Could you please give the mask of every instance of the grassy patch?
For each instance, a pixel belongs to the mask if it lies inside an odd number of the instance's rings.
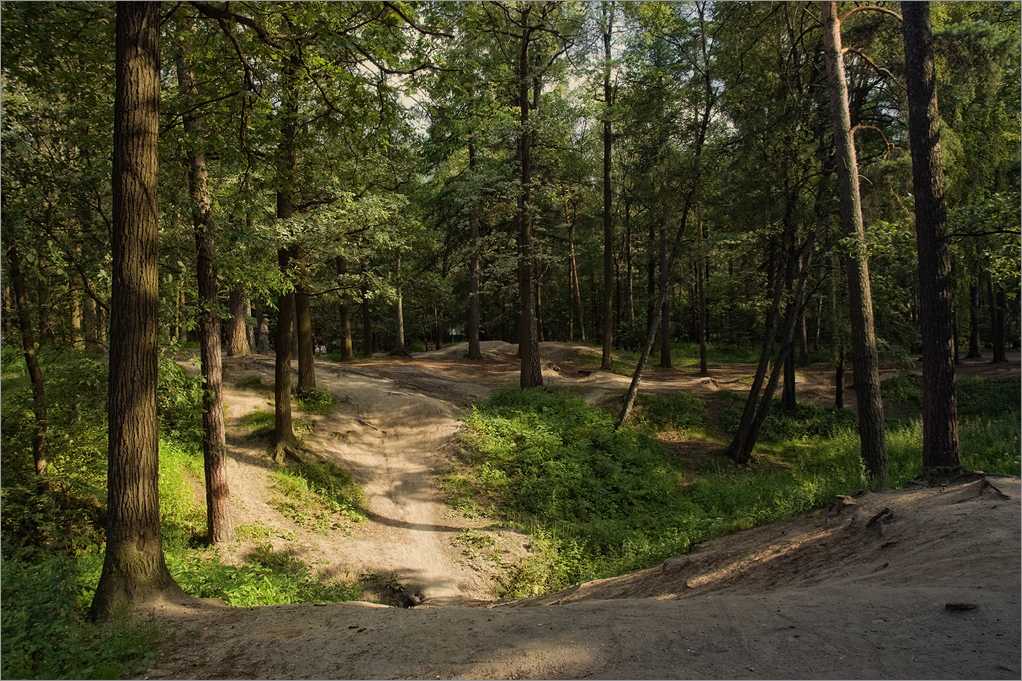
[[[328,390],[312,387],[296,393],[296,402],[299,408],[306,413],[323,415],[328,414],[332,411],[336,401],[332,394]]]
[[[273,388],[272,384],[267,386],[260,374],[249,374],[237,380],[235,384],[237,388],[262,392]]]
[[[467,416],[461,464],[443,480],[455,508],[512,522],[530,535],[530,558],[503,567],[499,580],[499,594],[505,597],[532,595],[644,567],[722,534],[804,514],[832,502],[835,494],[851,494],[864,485],[855,420],[850,412],[802,404],[791,414],[776,409],[766,424],[759,452],[749,467],[737,467],[718,455],[691,460],[667,451],[648,436],[628,429],[613,430],[611,415],[569,394],[541,390],[499,392]],[[961,428],[963,466],[1019,475],[1019,426],[1016,412],[998,418],[965,421]],[[921,424],[892,424],[887,432],[892,486],[901,486],[918,473],[921,460]],[[673,398],[648,410],[644,427],[701,427],[700,409],[688,399]],[[736,424],[744,398],[724,395],[724,417]]]
[[[363,522],[366,518],[361,508],[364,503],[364,494],[347,472],[330,462],[303,463],[278,469],[274,474],[273,482],[275,493],[271,505],[301,527],[318,532],[326,532],[345,528],[353,522]]]
[[[700,399],[686,393],[674,392],[666,395],[646,394],[641,395],[633,415],[633,424],[637,427],[656,433],[667,431],[674,433],[707,433],[709,425],[704,404]]]
[[[250,429],[250,435],[254,437],[267,437],[273,434],[275,427],[275,415],[273,411],[256,410],[239,418],[239,425]],[[312,431],[314,426],[308,419],[292,417],[292,427],[296,436],[300,437]]]

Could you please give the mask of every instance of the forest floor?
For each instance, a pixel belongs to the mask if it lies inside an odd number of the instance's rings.
[[[818,513],[722,537],[652,568],[524,601],[496,603],[491,592],[496,569],[490,551],[475,551],[473,538],[486,533],[507,562],[528,552],[527,536],[455,513],[445,503],[438,477],[450,467],[458,445],[459,415],[468,404],[518,381],[516,345],[485,341],[483,361],[466,360],[464,345],[399,358],[383,357],[349,363],[317,362],[317,385],[330,391],[339,403],[328,416],[301,416],[314,424],[303,440],[312,457],[339,463],[363,486],[368,520],[331,535],[306,531],[271,507],[273,467],[265,440],[248,434],[238,421],[253,410],[272,411],[272,357],[224,358],[231,484],[235,523],[268,527],[270,537],[239,542],[230,552],[238,559],[262,543],[296,554],[327,575],[363,580],[369,602],[233,608],[214,602],[162,606],[157,615],[171,626],[147,678],[1020,678],[1021,601],[1020,484],[1016,478],[994,476],[966,478],[946,487],[915,487],[863,495]],[[598,349],[546,342],[541,346],[546,384],[571,386],[592,402],[617,400],[630,378],[598,370]],[[717,390],[746,390],[753,366],[728,364],[698,378],[693,369],[651,369],[643,385],[648,390],[684,390],[709,401],[711,418]],[[800,372],[799,398],[831,404],[833,377],[822,367]],[[1017,356],[1004,368],[974,361],[961,367],[960,374],[1020,371]]]

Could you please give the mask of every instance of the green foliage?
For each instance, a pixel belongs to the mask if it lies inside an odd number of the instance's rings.
[[[811,403],[798,402],[794,411],[787,411],[781,408],[779,400],[775,400],[760,432],[759,441],[764,442],[777,442],[802,439],[834,437],[841,429],[854,429],[857,421],[855,416],[850,410],[819,407]],[[745,397],[730,391],[721,391],[719,395],[722,403],[720,416],[722,429],[729,435],[734,434],[737,430],[745,404]]]
[[[239,420],[240,425],[251,428],[251,435],[258,437],[262,437],[272,435],[275,427],[275,414],[271,411],[267,411],[257,410],[244,415]],[[292,423],[294,434],[300,437],[304,434],[312,431],[313,427],[312,423],[306,419],[302,418],[293,418]]]
[[[904,373],[884,380],[881,384],[882,399],[885,404],[892,404],[917,409],[922,409],[922,380],[920,374],[910,373]]]
[[[155,656],[156,628],[151,622],[120,618],[102,626],[91,625],[86,618],[87,594],[81,590],[80,576],[76,560],[66,555],[51,555],[40,560],[37,555],[8,555],[6,550],[2,559],[0,590],[3,606],[0,612],[2,623],[0,675],[9,679],[104,679],[139,676]]]
[[[354,522],[363,522],[366,518],[361,508],[364,503],[364,494],[349,474],[331,462],[303,463],[278,469],[274,474],[273,484],[276,493],[271,503],[280,512],[293,520],[300,526],[314,531],[325,532],[343,528]]]
[[[321,388],[313,387],[302,390],[296,393],[296,401],[300,409],[306,413],[315,414],[329,414],[337,401],[329,391]]]
[[[192,552],[184,556],[168,555],[168,563],[179,584],[189,593],[199,597],[221,599],[231,606],[242,607],[288,603],[333,602],[357,600],[361,597],[361,590],[357,583],[328,578],[314,573],[308,565],[291,550],[275,550],[270,543],[256,546],[245,558],[243,564],[238,566],[225,564],[214,550]]]
[[[694,396],[680,392],[675,392],[668,395],[643,394],[633,417],[635,426],[658,432],[667,431],[684,432],[705,432],[709,426],[703,402]]]
[[[203,435],[202,418],[203,383],[201,378],[191,376],[170,356],[164,353],[159,360],[159,378],[157,398],[157,409],[160,420],[161,436],[193,443],[201,443]]]

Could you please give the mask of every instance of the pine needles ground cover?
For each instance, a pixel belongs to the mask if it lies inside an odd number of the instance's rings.
[[[464,512],[512,522],[530,534],[532,556],[516,564],[503,566],[498,592],[508,598],[545,593],[585,581],[646,567],[722,534],[808,513],[832,502],[836,494],[851,494],[864,486],[853,413],[801,404],[789,415],[775,409],[763,430],[761,454],[749,467],[735,467],[721,455],[692,463],[664,447],[650,435],[663,429],[705,435],[707,424],[691,396],[647,399],[646,413],[636,418],[638,429],[614,430],[612,415],[569,394],[546,389],[514,390],[498,393],[467,415],[462,463],[443,481],[454,505]],[[964,419],[961,428],[963,466],[1019,475],[1018,383],[1006,411],[986,419]],[[921,423],[891,424],[888,435],[893,487],[903,485],[918,473],[921,459]],[[723,419],[728,421],[728,409],[740,408],[741,396],[724,396]],[[977,390],[989,402],[989,391],[1011,392],[1011,385]],[[972,410],[966,389],[964,412]]]

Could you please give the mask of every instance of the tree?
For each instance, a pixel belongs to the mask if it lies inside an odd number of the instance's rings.
[[[219,279],[216,266],[216,232],[212,212],[212,201],[207,179],[205,154],[199,147],[202,126],[201,119],[193,113],[184,113],[184,132],[191,136],[192,147],[189,151],[189,192],[192,204],[192,217],[196,244],[198,291],[201,308],[199,323],[200,361],[204,384],[203,401],[203,450],[206,496],[208,542],[219,544],[233,540],[229,487],[227,479],[227,457],[222,390],[222,371],[220,326]],[[177,65],[179,86],[185,111],[193,111],[197,93],[195,78],[188,64],[190,45],[186,43],[179,50]]]
[[[158,337],[157,326],[157,258],[158,228],[157,191],[160,82],[160,7],[159,3],[126,2],[116,5],[116,86],[114,119],[113,214],[112,248],[113,264],[109,374],[109,440],[107,537],[103,568],[89,614],[95,618],[107,618],[126,605],[136,605],[183,594],[167,568],[163,552],[160,519],[156,398]]]
[[[949,247],[943,170],[941,160],[940,128],[929,4],[921,2],[902,2],[909,121],[920,288],[920,323],[922,336],[923,389],[923,470],[955,468],[959,465],[959,450],[952,319],[951,256]]]
[[[879,377],[879,361],[874,323],[868,264],[866,254],[855,145],[851,125],[841,39],[841,21],[837,14],[836,1],[820,2],[824,28],[823,33],[838,176],[841,220],[846,236],[852,240],[852,251],[846,258],[846,272],[848,281],[853,371],[858,409],[858,426],[861,454],[870,478],[881,484],[887,480],[888,470],[885,427]]]
[[[601,27],[604,50],[603,79],[604,112],[603,129],[603,207],[604,250],[603,254],[604,276],[602,352],[601,369],[607,371],[613,371],[613,288],[615,273],[613,248],[614,240],[612,166],[612,124],[610,111],[613,104],[613,93],[611,85],[611,45],[614,15],[614,4],[605,0],[602,4],[602,16]]]

